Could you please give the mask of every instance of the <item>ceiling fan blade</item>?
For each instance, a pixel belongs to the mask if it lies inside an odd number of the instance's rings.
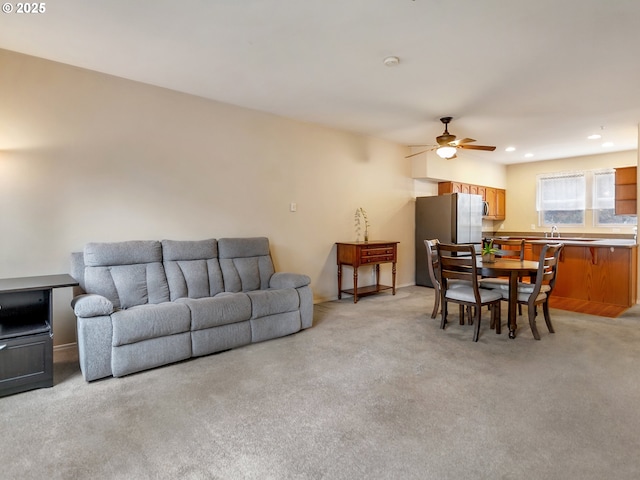
[[[468,138],[464,138],[450,143],[454,146],[456,146],[473,142],[477,141],[474,139]]]
[[[460,145],[457,147],[464,149],[484,150],[485,151],[494,151],[497,147],[493,146],[473,145]]]
[[[424,150],[416,153],[414,153],[404,157],[405,158],[410,158],[419,155],[428,151],[430,150]]]

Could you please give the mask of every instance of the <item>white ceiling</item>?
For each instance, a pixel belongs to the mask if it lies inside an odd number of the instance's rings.
[[[439,117],[454,116],[449,131],[459,137],[475,137],[479,144],[498,146],[495,152],[464,151],[460,154],[505,163],[512,163],[636,149],[640,116],[640,1],[634,0],[397,0],[60,0],[45,2],[46,12],[36,14],[0,13],[0,48],[11,50],[275,114],[384,138],[406,145],[431,143],[443,130]],[[399,66],[386,67],[382,60],[391,54],[400,58]],[[587,135],[602,131],[603,139],[589,142]],[[511,154],[503,150],[510,144],[518,149]],[[613,147],[602,148],[604,140],[615,143]],[[530,151],[535,157],[523,158]]]

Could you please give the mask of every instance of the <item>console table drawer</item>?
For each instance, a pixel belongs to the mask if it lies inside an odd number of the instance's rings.
[[[374,256],[366,256],[361,259],[361,263],[363,264],[367,264],[381,262],[393,262],[395,258],[393,254],[387,255],[383,255],[377,254]]]
[[[388,248],[361,248],[361,256],[363,257],[385,255],[394,255],[395,250],[392,246]]]

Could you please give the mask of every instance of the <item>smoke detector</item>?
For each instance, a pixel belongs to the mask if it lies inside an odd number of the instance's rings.
[[[399,64],[399,58],[395,56],[387,56],[383,61],[384,65],[389,66],[395,66]]]

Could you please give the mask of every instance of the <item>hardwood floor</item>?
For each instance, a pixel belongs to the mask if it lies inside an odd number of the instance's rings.
[[[562,297],[554,297],[553,294],[549,300],[550,307],[553,308],[570,311],[606,317],[615,318],[622,314],[627,309],[626,307],[583,300],[573,299]]]

